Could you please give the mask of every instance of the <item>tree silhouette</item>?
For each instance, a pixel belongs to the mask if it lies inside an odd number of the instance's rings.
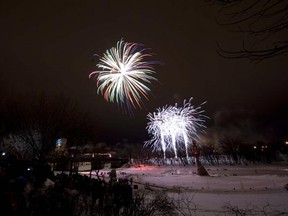
[[[2,136],[6,138],[1,141],[5,140],[7,145],[11,144],[15,148],[20,149],[26,148],[32,155],[29,159],[46,160],[48,155],[56,146],[56,140],[64,137],[68,139],[71,145],[77,145],[82,144],[87,141],[88,132],[90,132],[88,124],[88,115],[80,111],[75,103],[73,103],[67,98],[60,96],[40,94],[28,97],[22,97],[23,100],[17,98],[17,103],[11,103],[10,109],[14,111],[13,115],[9,115],[9,118],[5,119],[5,123],[4,128],[6,128]]]
[[[237,48],[232,51],[222,47],[218,43],[218,53],[223,57],[231,59],[247,58],[253,61],[259,62],[263,60],[277,56],[288,54],[288,38],[287,40],[288,32],[288,2],[285,0],[207,0],[218,6],[219,10],[219,14],[217,17],[217,22],[219,25],[232,27],[232,31],[242,33],[243,35],[242,47],[238,50]]]

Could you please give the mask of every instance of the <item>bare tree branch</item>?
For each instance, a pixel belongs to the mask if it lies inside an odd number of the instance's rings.
[[[220,26],[228,26],[232,28],[232,32],[242,33],[244,37],[243,36],[242,48],[232,48],[232,51],[228,50],[221,45],[218,44],[218,54],[224,58],[233,59],[237,59],[246,58],[253,61],[258,62],[274,57],[287,54],[288,52],[288,44],[287,40],[288,32],[288,2],[284,0],[238,0],[210,0],[208,1],[220,7],[219,14],[216,21]]]

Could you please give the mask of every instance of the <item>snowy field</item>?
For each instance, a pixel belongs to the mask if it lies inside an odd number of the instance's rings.
[[[197,215],[223,215],[223,207],[227,204],[246,210],[253,209],[257,211],[268,205],[270,210],[280,212],[273,215],[288,215],[288,192],[284,187],[288,182],[288,165],[264,165],[234,166],[204,166],[211,176],[198,176],[195,174],[196,168],[193,166],[145,166],[143,165],[135,167],[117,169],[117,177],[122,178],[133,179],[133,185],[134,191],[144,190],[155,191],[165,191],[174,198],[182,199],[186,197],[192,198],[193,205],[197,208]],[[100,171],[107,179],[110,169],[106,169]]]

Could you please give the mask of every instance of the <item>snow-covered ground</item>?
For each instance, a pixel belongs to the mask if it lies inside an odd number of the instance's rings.
[[[209,172],[210,176],[198,176],[195,174],[196,168],[192,166],[146,166],[143,165],[135,167],[117,169],[117,177],[130,179],[133,178],[133,185],[137,185],[139,190],[143,189],[167,191],[169,195],[180,199],[184,197],[193,197],[193,204],[195,204],[198,210],[197,215],[220,215],[224,205],[228,203],[232,206],[236,206],[242,209],[257,208],[261,209],[268,204],[274,209],[286,213],[281,215],[288,215],[288,192],[284,187],[288,182],[288,165],[264,165],[234,166],[205,166],[206,170]],[[108,168],[100,171],[107,176]]]

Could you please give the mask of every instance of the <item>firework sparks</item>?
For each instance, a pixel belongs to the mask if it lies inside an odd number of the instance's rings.
[[[166,145],[170,144],[170,142],[166,142],[169,135],[169,131],[167,127],[166,126],[167,122],[166,119],[170,117],[167,117],[173,113],[169,110],[173,107],[170,106],[168,107],[159,108],[158,107],[157,112],[147,114],[148,121],[149,120],[147,128],[148,129],[148,133],[153,134],[151,140],[146,142],[146,145],[151,145],[154,151],[158,151],[162,150],[164,155],[164,158],[166,158],[166,149],[171,147]]]
[[[89,78],[94,77],[97,79],[97,94],[101,93],[106,101],[111,102],[115,102],[126,110],[131,110],[131,108],[142,108],[143,103],[142,100],[144,97],[148,101],[148,92],[151,91],[147,84],[151,84],[151,82],[157,80],[153,75],[155,74],[154,68],[155,62],[147,61],[148,58],[152,56],[152,54],[146,53],[147,49],[142,48],[142,46],[136,43],[128,43],[121,40],[117,42],[117,46],[106,51],[100,59],[97,67],[100,69],[89,74]]]
[[[199,131],[204,128],[205,116],[201,114],[204,112],[201,108],[201,106],[197,107],[192,106],[191,102],[192,97],[188,102],[184,100],[183,107],[179,107],[176,103],[175,106],[166,106],[162,108],[158,108],[156,112],[147,114],[148,123],[147,126],[148,133],[151,135],[151,139],[149,141],[145,142],[145,146],[151,146],[154,151],[163,151],[164,159],[166,158],[166,151],[173,151],[176,159],[178,157],[177,152],[181,149],[185,149],[186,157],[189,158],[188,149],[189,145],[193,139],[197,138]]]

